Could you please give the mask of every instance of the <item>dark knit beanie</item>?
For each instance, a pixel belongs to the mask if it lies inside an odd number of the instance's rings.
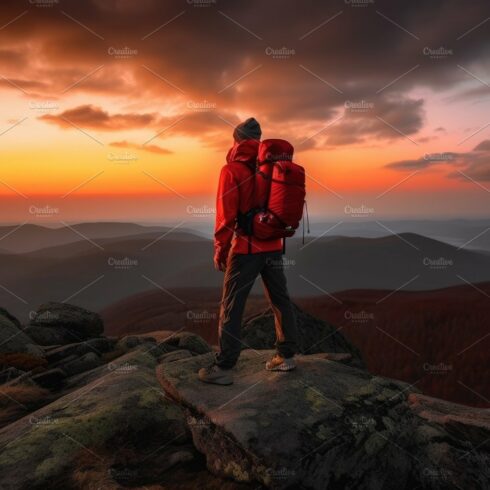
[[[260,125],[256,120],[256,119],[252,117],[241,123],[235,128],[233,135],[234,140],[237,142],[248,139],[260,140],[262,133]]]

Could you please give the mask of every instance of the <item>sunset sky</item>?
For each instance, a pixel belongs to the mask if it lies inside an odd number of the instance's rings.
[[[317,220],[349,215],[346,209],[366,206],[374,217],[452,218],[488,216],[490,197],[490,9],[489,1],[401,1],[359,0],[325,1],[125,0],[4,0],[0,7],[0,222],[56,223],[93,220],[168,221],[212,218],[217,178],[232,137],[233,126],[252,115],[262,124],[263,138],[278,137],[289,139],[296,148],[296,161],[306,167],[310,212]]]

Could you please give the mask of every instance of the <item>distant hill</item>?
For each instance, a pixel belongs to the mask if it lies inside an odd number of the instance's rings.
[[[29,257],[42,259],[47,258],[67,258],[85,254],[89,254],[97,250],[104,252],[108,252],[116,250],[138,250],[143,252],[161,241],[184,242],[204,242],[209,243],[209,240],[187,231],[159,229],[160,230],[142,233],[135,235],[128,235],[106,238],[96,238],[88,240],[87,239],[56,246],[43,248],[28,253]]]
[[[458,247],[463,246],[469,250],[481,250],[490,251],[490,219],[462,219],[440,220],[403,220],[383,219],[382,222],[370,221],[362,217],[356,219],[352,218],[343,222],[335,221],[320,221],[312,220],[310,227],[312,234],[316,236],[320,235],[330,228],[339,236],[361,236],[367,238],[378,238],[384,236],[389,229],[392,233],[414,233],[445,242]]]
[[[2,273],[0,303],[23,319],[40,304],[48,300],[68,301],[90,309],[99,310],[125,297],[157,288],[164,290],[175,288],[220,288],[224,276],[213,269],[212,259],[213,253],[212,241],[181,230],[163,233],[159,230],[135,235],[117,237],[85,239],[21,254],[0,254],[0,269]],[[378,238],[336,237],[310,238],[303,246],[300,239],[289,239],[284,263],[292,297],[305,297],[347,289],[425,290],[490,280],[490,255],[462,249],[415,234],[406,233]],[[261,293],[260,281],[256,282],[254,293]]]
[[[478,282],[490,280],[490,258],[487,254],[457,248],[442,242],[411,233],[406,233],[399,235],[391,235],[378,238],[340,237],[311,238],[303,245],[300,239],[288,240],[285,260],[285,268],[291,293],[295,296],[313,296],[325,291],[331,293],[338,290],[355,288],[380,289],[396,289],[402,287],[415,290],[435,289],[468,282]],[[184,270],[168,277],[168,283],[180,287],[186,287],[192,277],[192,286],[202,287],[220,284],[212,274],[210,262],[193,264],[189,263],[184,265]]]
[[[486,254],[457,248],[443,242],[412,233],[403,233],[399,235],[390,235],[378,238],[341,237],[326,240],[322,238],[308,242],[303,247],[298,239],[294,245],[289,247],[288,257],[293,261],[289,269],[295,269],[296,274],[292,274],[291,286],[294,291],[301,291],[302,296],[318,294],[324,290],[330,292],[346,289],[396,289],[401,288],[415,290],[435,289],[468,282],[482,282],[490,279],[490,257]]]
[[[91,243],[86,241],[24,254],[0,255],[0,267],[2,271],[2,285],[8,290],[0,290],[0,303],[14,311],[23,319],[39,304],[49,300],[67,301],[94,309],[99,309],[120,299],[135,293],[155,288],[157,284],[164,288],[173,287],[167,280],[168,275],[184,272],[188,263],[205,263],[212,254],[211,242],[197,237],[183,237],[179,240],[165,238],[157,241],[154,237],[145,236],[124,238],[120,240],[106,239],[96,239]],[[210,272],[219,277],[215,270]],[[188,284],[192,285],[192,277]]]
[[[137,235],[148,233],[158,233],[163,234],[172,230],[171,226],[145,226],[133,223],[105,222],[96,222],[94,223],[81,223],[53,228],[32,224],[0,226],[1,251],[7,251],[11,253],[24,253],[46,248],[77,242],[85,238],[92,239],[110,238]],[[178,229],[191,234],[191,230]]]

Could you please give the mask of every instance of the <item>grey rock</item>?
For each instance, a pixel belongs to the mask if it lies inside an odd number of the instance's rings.
[[[92,337],[99,337],[103,332],[104,328],[102,319],[98,314],[77,306],[64,303],[50,302],[40,306],[30,322],[30,326],[59,329],[59,328],[68,330],[72,336],[77,337],[71,342],[85,340]]]
[[[27,335],[25,331],[23,331],[21,325],[18,320],[4,309],[0,307],[0,353],[11,353],[15,352],[24,353],[29,353],[39,357],[43,357],[44,353],[40,347],[36,345],[34,340]]]
[[[53,369],[47,370],[41,373],[37,374],[31,376],[31,380],[41,387],[46,388],[52,390],[58,390],[63,386],[67,373],[63,370],[59,368],[55,368]]]
[[[210,346],[203,338],[196,334],[189,332],[180,332],[174,335],[173,335],[159,345],[165,344],[177,347],[180,349],[188,350],[196,354],[204,354],[212,351]]]
[[[61,345],[70,344],[82,340],[77,333],[62,327],[47,327],[27,325],[24,330],[37,344],[42,346]]]
[[[289,373],[272,373],[264,370],[264,362],[274,351],[257,352],[244,350],[237,365],[234,384],[226,387],[202,384],[197,377],[197,370],[213,361],[211,353],[157,366],[157,376],[166,393],[187,410],[195,447],[206,456],[208,468],[217,475],[252,484],[259,484],[269,488],[322,489],[328,488],[354,490],[426,488],[441,490],[463,488],[485,489],[490,481],[490,410],[466,407],[423,396],[406,383],[373,376],[366,371],[315,355],[298,357],[298,369]]]
[[[168,353],[161,355],[158,359],[159,362],[172,362],[176,361],[190,357],[192,357],[192,353],[190,351],[186,350],[176,350],[176,351]]]
[[[14,367],[8,367],[0,372],[0,384],[6,383],[11,381],[15,379],[24,374],[25,374],[25,371],[20,370]]]
[[[72,481],[70,472],[75,467],[81,454],[88,458],[93,457],[95,467],[101,464],[102,457],[114,462],[113,471],[103,471],[110,482],[90,481],[85,488],[110,488],[122,488],[114,482],[119,478],[126,488],[128,472],[124,466],[124,460],[118,464],[118,458],[124,458],[124,452],[129,449],[135,454],[133,461],[136,477],[145,482],[152,481],[152,470],[168,469],[175,464],[182,464],[190,459],[189,451],[196,454],[190,443],[190,435],[182,409],[172,402],[163,398],[155,374],[156,361],[152,356],[136,351],[120,359],[120,366],[131,365],[136,369],[114,369],[111,373],[101,368],[99,375],[88,383],[0,430],[0,470],[2,490],[12,490],[32,488],[67,488],[67,482]],[[157,482],[165,478],[158,475]]]
[[[61,359],[58,361],[49,363],[50,368],[54,368],[59,367],[64,368],[62,367],[66,365],[73,361],[79,360],[79,356],[75,354],[71,354],[66,357]]]
[[[19,329],[22,329],[22,326],[20,322],[15,316],[11,314],[4,308],[0,307],[0,320],[3,316],[3,320],[7,320],[12,324]]]
[[[73,360],[68,363],[61,365],[62,369],[70,376],[94,369],[102,364],[102,362],[99,356],[93,352],[90,352],[78,358]]]
[[[31,371],[27,371],[14,378],[13,378],[9,381],[5,382],[5,386],[16,386],[21,385],[38,386],[31,378],[33,374]]]
[[[157,358],[161,357],[162,355],[180,350],[182,350],[176,345],[172,345],[165,342],[167,341],[164,341],[157,344],[156,348],[152,350],[152,353],[156,352],[155,353]]]
[[[156,344],[156,340],[152,337],[144,336],[125,336],[119,340],[116,344],[115,349],[125,352],[128,352],[144,344],[152,343],[150,344]]]
[[[303,311],[295,305],[293,305],[301,344],[300,349],[301,353],[306,354],[321,353],[349,353],[352,357],[350,364],[357,367],[364,368],[365,367],[359,350],[352,344],[333,326]],[[264,312],[246,319],[242,327],[242,339],[243,349],[249,348],[258,350],[263,349],[274,349],[275,337],[274,316],[271,310],[269,309]]]
[[[99,355],[110,351],[114,348],[115,342],[104,337],[88,339],[87,341],[79,343],[74,343],[65,345],[48,350],[45,355],[49,363],[54,363],[66,358],[74,355],[81,356],[89,352],[93,352]]]

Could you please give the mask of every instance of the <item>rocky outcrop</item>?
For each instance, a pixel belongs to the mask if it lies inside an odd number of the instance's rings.
[[[97,337],[103,334],[103,323],[101,318],[98,314],[77,306],[64,303],[50,302],[40,306],[28,325],[25,330],[39,345],[46,345],[63,344],[83,341],[93,337]]]
[[[99,356],[114,349],[116,343],[112,340],[103,337],[99,337],[82,342],[69,344],[57,347],[46,349],[46,359],[51,363],[61,361],[71,356],[75,356],[76,357],[84,355],[91,352],[98,354]]]
[[[211,352],[211,348],[207,342],[199,336],[195,334],[188,332],[180,332],[170,336],[167,339],[160,343],[161,346],[168,346],[175,347],[178,349],[188,350],[196,354],[203,354]]]
[[[96,317],[71,307],[59,306],[64,312],[69,311],[73,317],[57,324],[51,316],[49,327],[31,326],[41,331],[45,341],[47,330],[55,332],[62,345],[37,347],[44,357],[36,357],[23,351],[27,342],[33,343],[23,332],[20,323],[8,314],[3,315],[11,335],[17,335],[19,343],[7,344],[7,353],[0,354],[0,488],[7,490],[43,490],[47,488],[92,489],[147,488],[175,488],[191,488],[237,490],[249,487],[215,477],[207,470],[204,458],[193,445],[185,414],[182,408],[164,396],[155,376],[157,362],[166,363],[198,355],[211,349],[202,338],[190,333],[156,332],[155,336],[130,336],[118,339],[100,336],[102,329],[84,326],[85,321],[97,323]],[[73,335],[64,336],[71,329],[77,337],[97,336],[73,343]]]
[[[3,351],[0,351],[0,379],[9,386],[34,384],[52,391],[59,391],[65,384],[65,378],[93,369],[103,364],[102,357],[115,349],[116,339],[110,339],[102,336],[103,324],[99,316],[80,307],[62,303],[48,303],[39,308],[29,327],[23,328],[19,321],[4,310],[0,310],[0,336],[5,337],[1,343]],[[33,337],[27,335],[28,331]]]
[[[463,488],[486,489],[490,480],[489,461],[490,411],[460,406],[422,396],[414,387],[402,382],[371,375],[366,371],[326,359],[320,354],[299,357],[297,370],[290,373],[272,373],[264,370],[264,360],[274,352],[245,350],[236,369],[235,384],[227,387],[209,385],[204,387],[195,376],[198,369],[213,360],[210,354],[190,358],[158,366],[157,375],[164,391],[187,410],[195,446],[206,456],[208,468],[215,474],[271,488],[320,489],[459,489]]]
[[[0,372],[0,384],[3,384],[17,378],[23,374],[25,372],[14,367],[11,366],[6,368]]]
[[[117,350],[124,352],[128,352],[144,344],[153,344],[157,341],[153,337],[145,336],[126,336],[117,341],[116,347],[116,351]]]
[[[29,379],[41,387],[52,390],[58,390],[63,386],[67,373],[59,368],[52,368],[54,369],[49,369],[37,374],[33,374]]]
[[[177,351],[167,353],[162,355],[158,359],[159,362],[172,362],[183,359],[187,358],[192,357],[192,353],[190,351],[186,350],[175,350]]]
[[[192,446],[184,414],[179,407],[165,400],[161,395],[154,373],[156,362],[151,355],[135,351],[100,369],[97,378],[85,386],[66,395],[12,424],[0,431],[0,445],[3,449],[0,455],[0,480],[2,489],[43,488],[74,488],[73,473],[82,471],[78,466],[80,458],[90,461],[90,466],[103,466],[102,480],[92,482],[92,488],[120,488],[117,483],[128,484],[127,478],[145,483],[146,473],[155,475],[183,461],[188,461],[194,458],[195,451]],[[139,451],[139,456],[133,456],[131,464],[124,465],[125,451]],[[158,462],[159,467],[152,469],[147,466]],[[151,459],[153,450],[156,458]],[[112,486],[105,486],[110,480]]]
[[[24,332],[20,324],[16,318],[9,314],[7,310],[0,308],[0,353],[19,352],[25,352],[42,357],[43,351],[36,345],[35,341]]]
[[[364,367],[361,355],[358,349],[352,344],[333,326],[325,322],[310,315],[294,305],[295,316],[299,333],[300,349],[302,354],[310,354],[323,352],[328,353],[338,353],[349,354],[352,356],[351,365],[358,367]],[[270,309],[263,313],[252,317],[245,321],[242,330],[242,338],[243,348],[259,349],[274,349],[275,339],[274,316]]]
[[[1,311],[0,321],[21,343],[8,345],[10,349],[24,349],[0,354],[0,463],[0,487],[7,490],[56,488],[91,489],[145,488],[253,489],[387,489],[489,489],[490,412],[427,397],[406,383],[372,375],[364,368],[358,351],[332,327],[296,310],[304,339],[303,352],[319,352],[298,357],[298,369],[290,373],[265,372],[264,361],[274,353],[262,347],[271,345],[274,335],[272,314],[259,315],[245,324],[244,339],[252,348],[243,351],[235,373],[235,383],[227,387],[200,384],[196,371],[213,361],[213,350],[200,336],[187,332],[159,332],[120,339],[104,337],[95,315],[60,304],[58,311],[66,309],[65,326],[52,320],[49,326],[31,326],[56,332],[72,331],[86,339],[39,347],[34,345],[15,318]],[[25,350],[29,342],[42,354],[36,357]]]
[[[54,328],[30,325],[27,325],[23,331],[30,336],[37,344],[42,346],[61,345],[80,341],[82,339],[76,335],[76,333],[62,327]]]

